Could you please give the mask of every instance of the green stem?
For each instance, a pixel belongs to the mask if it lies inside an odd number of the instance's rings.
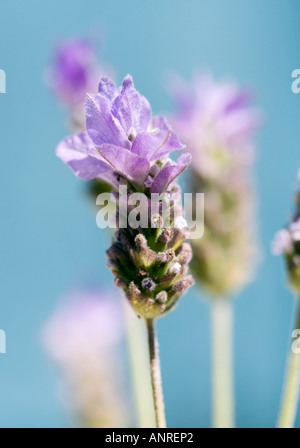
[[[126,300],[123,300],[125,311],[125,318],[127,342],[128,351],[132,381],[138,427],[143,428],[155,428],[156,426],[153,404],[152,393],[151,387],[148,379],[149,377],[149,360],[147,354],[147,338],[144,325],[142,320],[138,318],[136,314]]]
[[[288,359],[286,377],[283,394],[279,418],[278,423],[278,428],[292,428],[294,427],[299,397],[300,375],[300,354],[295,352],[291,347],[291,351]],[[297,297],[296,312],[296,329],[300,329],[300,301]]]
[[[232,306],[230,301],[225,298],[223,299],[214,299],[212,305],[212,336],[213,352],[212,356],[213,398],[213,426],[216,428],[233,428],[235,424],[234,387],[233,374],[233,352],[232,348],[233,342],[232,330],[233,324],[233,319]]]
[[[146,320],[148,335],[149,356],[150,362],[150,367],[151,381],[153,396],[156,424],[156,428],[166,428],[166,424],[164,404],[161,375],[158,344],[157,338],[155,332],[154,323],[155,322],[151,319]]]

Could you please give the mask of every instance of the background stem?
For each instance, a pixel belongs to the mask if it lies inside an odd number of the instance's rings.
[[[130,364],[134,397],[136,412],[138,427],[143,428],[155,428],[156,426],[155,416],[153,406],[152,390],[151,389],[149,371],[149,360],[147,352],[147,336],[143,320],[138,318],[136,314],[126,300],[122,299],[125,311],[126,334],[129,360]]]
[[[278,424],[278,428],[292,428],[294,427],[299,397],[300,375],[300,354],[294,353],[290,347],[290,352],[287,363],[287,369],[280,412]],[[296,326],[292,329],[300,329],[300,301],[297,297],[296,304],[296,315],[295,324]]]
[[[233,428],[235,424],[234,385],[233,376],[233,351],[232,347],[233,343],[233,316],[232,303],[227,299],[216,299],[212,301],[212,334],[213,352],[212,356],[213,396],[213,426],[216,428]]]
[[[154,323],[155,322],[151,319],[146,320],[148,335],[149,356],[150,362],[151,383],[152,387],[155,415],[157,428],[166,428],[166,424],[164,404],[162,385],[160,364],[159,355],[158,343],[157,338],[155,332]]]

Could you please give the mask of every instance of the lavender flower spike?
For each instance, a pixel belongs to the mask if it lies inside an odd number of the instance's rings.
[[[176,113],[171,119],[172,124],[182,139],[186,142],[193,157],[191,168],[190,187],[194,193],[201,192],[205,193],[205,231],[202,239],[192,241],[194,257],[192,266],[195,276],[214,297],[230,296],[246,284],[252,277],[258,254],[254,219],[255,197],[251,173],[255,152],[255,146],[252,138],[261,121],[260,113],[252,106],[250,92],[236,84],[229,82],[215,82],[211,77],[198,75],[192,83],[188,84],[178,80],[174,89],[174,97],[178,106]]]
[[[147,224],[136,228],[120,226],[110,248],[107,252],[108,264],[115,277],[115,284],[122,289],[135,312],[146,320],[147,325],[151,378],[157,427],[162,428],[166,426],[164,410],[157,344],[154,328],[154,320],[171,310],[180,298],[193,283],[193,279],[188,273],[188,265],[193,254],[190,245],[184,242],[188,234],[180,204],[173,199],[168,206],[170,225],[165,229],[163,225],[166,214],[163,197],[156,200],[156,211],[152,214],[152,193],[158,196],[166,191],[169,197],[180,190],[175,180],[189,164],[192,157],[188,154],[181,155],[176,163],[169,158],[170,153],[184,148],[177,136],[167,123],[163,117],[152,117],[150,105],[147,100],[135,90],[131,76],[127,76],[119,89],[106,76],[100,79],[98,95],[87,95],[86,106],[86,131],[77,136],[66,139],[57,147],[57,155],[73,169],[77,175],[85,179],[104,178],[115,188],[121,183],[127,187],[128,195],[132,193],[143,193],[147,209],[151,210],[147,217]],[[116,191],[117,203],[121,199]],[[126,195],[127,206],[130,203]]]
[[[288,224],[276,234],[272,246],[272,251],[274,255],[283,255],[285,260],[286,269],[290,286],[295,292],[295,319],[293,328],[300,329],[300,181],[299,170],[298,177],[298,190],[295,196],[296,205],[294,215]],[[285,378],[277,427],[282,428],[294,428],[300,396],[300,356],[294,343],[289,351],[287,363]],[[293,332],[292,336],[298,336]]]
[[[194,83],[178,82],[174,94],[178,105],[176,114],[171,122],[181,137],[187,144],[193,156],[193,162],[191,167],[190,188],[193,193],[203,192],[205,196],[205,229],[202,239],[192,239],[193,257],[191,266],[194,276],[209,293],[213,299],[211,304],[212,308],[213,362],[212,366],[213,384],[213,427],[234,427],[235,422],[233,370],[231,362],[223,363],[224,359],[232,360],[232,308],[229,298],[252,278],[254,265],[257,259],[253,188],[250,171],[253,159],[254,148],[252,136],[260,121],[259,115],[251,105],[249,93],[236,84],[225,82],[217,83],[209,77],[198,75]]]
[[[300,190],[299,192],[300,183],[298,180],[298,191],[296,195],[296,209],[293,217],[288,225],[276,233],[276,234],[272,243],[272,251],[273,255],[283,255],[285,259],[288,275],[290,286],[296,291],[299,296],[300,292]]]

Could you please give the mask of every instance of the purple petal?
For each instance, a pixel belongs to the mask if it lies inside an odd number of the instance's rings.
[[[159,145],[159,143],[157,140],[157,136],[148,132],[141,132],[143,133],[139,133],[133,141],[131,152],[140,156],[150,161],[153,153],[155,152]]]
[[[143,184],[146,178],[150,168],[150,165],[148,161],[136,155],[125,149],[110,144],[106,144],[99,147],[94,147],[89,150],[90,155],[106,162],[109,163],[112,168],[131,181],[138,184]]]
[[[143,132],[137,135],[133,142],[132,148],[132,152],[142,157],[146,158],[150,161],[154,161],[164,156],[169,154],[175,150],[183,149],[186,147],[182,145],[178,137],[168,125],[163,117],[153,117],[153,122],[152,127],[158,131],[153,133],[147,132]]]
[[[100,94],[105,97],[109,100],[112,101],[115,97],[117,93],[117,88],[114,82],[107,77],[103,76],[102,76],[99,83],[98,90],[99,94]]]
[[[117,118],[128,136],[132,127],[137,133],[142,131],[146,131],[150,123],[151,115],[151,108],[147,100],[136,91],[133,84],[132,77],[128,75],[123,81],[120,93],[115,99],[113,104],[112,111],[113,115]]]
[[[175,164],[170,164],[163,167],[154,180],[151,187],[151,193],[163,193],[167,188],[175,179],[179,175],[187,168],[191,161],[191,156],[188,152],[180,156]]]
[[[111,113],[109,100],[100,94],[96,95],[89,95],[88,93],[86,103],[86,125],[89,136],[93,141],[95,145],[99,146],[106,143],[110,143],[117,146],[121,146],[129,149],[130,143],[124,131],[118,122]]]
[[[105,173],[112,172],[111,167],[104,161],[91,156],[88,152],[93,145],[86,132],[69,137],[62,141],[58,146],[56,152],[57,156],[61,158],[74,171],[77,176],[87,180],[93,179],[97,177],[102,177]]]
[[[140,127],[136,129],[138,132],[148,128],[150,123],[152,113],[151,108],[151,107],[148,101],[145,97],[140,95],[140,110],[139,123]]]

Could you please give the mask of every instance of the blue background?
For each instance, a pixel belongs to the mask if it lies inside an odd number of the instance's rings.
[[[265,113],[266,123],[257,140],[260,153],[256,168],[257,188],[260,202],[258,215],[263,257],[254,282],[246,288],[235,302],[235,368],[237,407],[237,423],[239,427],[273,427],[275,423],[279,404],[293,311],[293,296],[286,286],[282,260],[271,256],[269,246],[274,233],[289,218],[297,170],[300,166],[299,117],[300,96],[291,93],[291,71],[300,66],[299,23],[300,6],[298,0],[214,0],[153,0],[147,3],[135,0],[103,2],[98,0],[70,1],[2,0],[0,6],[0,67],[7,72],[7,95],[0,95],[0,138],[1,152],[0,175],[1,219],[0,254],[0,325],[7,333],[7,354],[0,357],[0,426],[69,426],[69,421],[61,407],[56,392],[56,376],[41,348],[40,328],[53,308],[57,297],[78,279],[96,278],[100,283],[111,284],[112,278],[105,267],[104,250],[107,246],[107,234],[96,227],[93,207],[86,201],[81,180],[76,179],[54,155],[55,144],[66,134],[64,112],[59,110],[43,84],[42,73],[49,63],[53,45],[58,39],[78,34],[85,35],[98,28],[104,29],[107,36],[101,58],[115,65],[120,79],[129,72],[134,76],[136,86],[149,98],[155,112],[171,109],[171,103],[162,82],[168,70],[175,70],[188,79],[197,68],[210,69],[219,78],[228,75],[255,88],[257,103]],[[199,299],[194,288],[174,312],[159,322],[159,332],[167,414],[170,427],[210,426],[210,345],[209,304]]]

